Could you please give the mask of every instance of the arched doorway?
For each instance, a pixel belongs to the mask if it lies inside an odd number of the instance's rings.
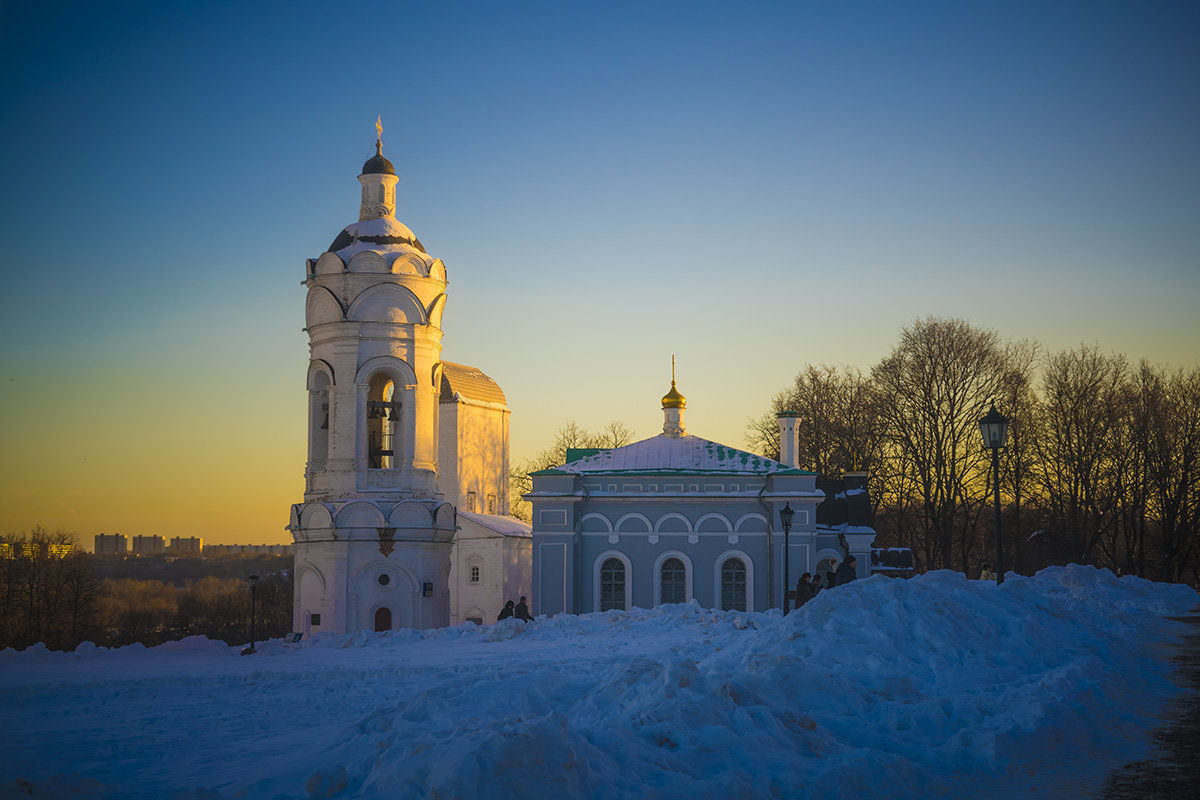
[[[391,630],[392,624],[392,615],[390,609],[386,607],[382,607],[376,610],[374,617],[374,631],[379,632]]]

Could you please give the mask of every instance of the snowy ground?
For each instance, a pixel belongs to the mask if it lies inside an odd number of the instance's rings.
[[[253,656],[198,638],[153,648],[3,651],[0,658],[0,796],[116,798],[354,798],[767,797],[1087,797],[1121,763],[1144,756],[1154,713],[1178,693],[1165,658],[1182,625],[1162,619],[1198,605],[1194,590],[1069,566],[1009,580],[1001,587],[938,571],[906,581],[877,577],[823,593],[797,613],[727,613],[682,606],[429,631],[318,637],[291,647],[272,640]]]

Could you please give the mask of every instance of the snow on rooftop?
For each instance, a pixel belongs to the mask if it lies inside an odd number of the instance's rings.
[[[815,798],[1086,797],[1098,791],[1108,770],[1146,755],[1155,712],[1182,690],[1171,681],[1170,642],[1187,626],[1162,618],[1196,606],[1195,591],[1075,566],[1049,569],[1032,579],[1013,575],[1001,586],[939,571],[901,581],[875,577],[825,591],[793,614],[720,612],[689,605],[434,630],[313,636],[292,647],[274,639],[253,656],[198,637],[158,647],[50,653],[41,647],[0,652],[0,795],[107,798],[421,798],[427,797],[644,798],[799,797]]]
[[[458,510],[457,515],[460,520],[465,519],[502,535],[527,537],[531,536],[532,526],[510,516],[492,515]]]
[[[496,382],[476,367],[445,361],[441,361],[443,368],[439,403],[471,401],[497,408],[506,408],[506,399],[504,393]]]
[[[557,471],[579,473],[601,472],[672,471],[711,473],[720,472],[766,474],[790,469],[786,465],[749,452],[739,450],[692,435],[673,438],[659,435],[628,445],[602,451],[594,455],[584,457],[555,468]]]

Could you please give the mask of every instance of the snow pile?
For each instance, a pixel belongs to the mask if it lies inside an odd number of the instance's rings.
[[[1010,577],[1001,588],[944,571],[900,581],[877,577],[825,592],[794,614],[719,612],[688,605],[437,630],[318,637],[295,646],[269,641],[252,657],[199,638],[157,648],[87,649],[64,655],[38,649],[0,654],[0,707],[6,720],[0,758],[0,792],[27,792],[34,797],[320,798],[523,797],[925,797],[969,791],[973,797],[1086,795],[1110,769],[1142,755],[1153,711],[1179,691],[1170,680],[1167,643],[1185,627],[1162,618],[1196,606],[1195,591],[1079,567],[1047,569],[1035,578]]]

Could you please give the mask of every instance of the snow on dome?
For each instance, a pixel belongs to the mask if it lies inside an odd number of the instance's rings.
[[[790,470],[788,466],[756,454],[735,449],[697,436],[689,435],[673,438],[660,435],[625,446],[602,451],[555,468],[560,471],[581,473],[588,472],[656,472],[661,471],[724,472],[762,474]]]
[[[361,220],[348,226],[341,231],[329,247],[329,252],[333,252],[345,261],[360,252],[370,250],[381,253],[409,253],[413,252],[426,253],[424,247],[409,228],[391,216]]]

